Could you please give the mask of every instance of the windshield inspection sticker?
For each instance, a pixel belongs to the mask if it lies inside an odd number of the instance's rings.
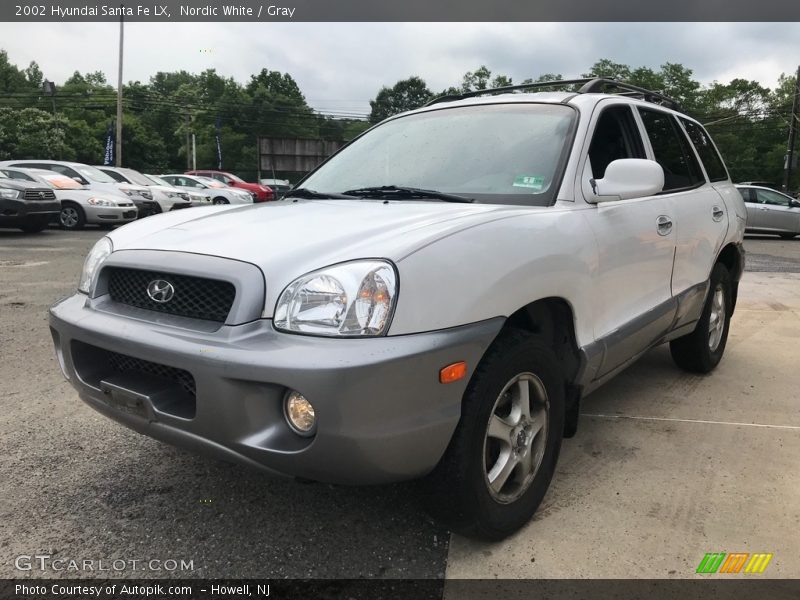
[[[530,176],[520,175],[515,178],[513,184],[514,187],[520,187],[529,188],[538,191],[544,190],[544,176]]]

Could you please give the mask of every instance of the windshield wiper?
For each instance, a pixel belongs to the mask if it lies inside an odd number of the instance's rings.
[[[356,196],[350,195],[324,192],[320,192],[306,188],[299,188],[290,190],[284,195],[283,199],[291,198],[310,199],[352,199]]]
[[[467,203],[472,203],[476,201],[473,198],[426,189],[391,185],[383,186],[367,187],[345,191],[344,193],[349,196],[376,197],[388,199],[408,199],[427,198],[436,199],[448,202]]]

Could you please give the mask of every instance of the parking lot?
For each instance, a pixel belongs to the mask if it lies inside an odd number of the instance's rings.
[[[97,572],[18,571],[15,557],[37,554],[76,560],[191,560],[191,569],[162,571],[125,568],[103,576],[279,577],[502,578],[531,577],[691,577],[705,552],[766,552],[775,554],[764,576],[791,577],[800,572],[800,503],[800,412],[797,407],[800,372],[795,365],[800,323],[800,239],[747,238],[748,264],[724,360],[712,376],[693,376],[676,370],[665,347],[658,348],[585,401],[578,436],[565,441],[554,482],[534,520],[518,534],[499,544],[480,543],[449,535],[423,515],[414,484],[367,488],[348,488],[281,480],[175,449],[120,427],[85,406],[61,376],[54,358],[47,322],[47,307],[74,290],[84,256],[102,231],[64,232],[52,229],[34,236],[0,229],[0,448],[0,577],[97,576]]]

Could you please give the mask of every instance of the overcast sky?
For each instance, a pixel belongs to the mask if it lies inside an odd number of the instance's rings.
[[[263,67],[289,73],[295,78],[310,104],[317,109],[366,113],[378,89],[411,75],[420,75],[435,92],[459,82],[462,74],[485,63],[493,72],[507,74],[517,81],[551,71],[576,78],[598,59],[607,58],[634,66],[657,67],[665,62],[679,62],[692,69],[700,82],[727,81],[736,77],[754,79],[772,88],[782,72],[793,73],[800,61],[800,23],[683,24],[679,23],[526,23],[468,24],[446,23],[281,23],[259,24],[188,23],[127,23],[126,27],[124,79],[146,81],[157,71],[187,70],[197,72],[210,68],[243,82]],[[74,71],[104,71],[110,81],[116,82],[118,25],[113,23],[64,24],[60,23],[0,23],[0,47],[7,50],[11,61],[22,67],[37,60],[46,77],[60,83]]]

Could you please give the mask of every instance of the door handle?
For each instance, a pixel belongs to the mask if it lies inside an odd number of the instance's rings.
[[[721,221],[724,215],[724,211],[720,206],[716,205],[712,208],[712,219],[716,222],[717,222]]]
[[[673,223],[669,216],[664,215],[660,215],[657,219],[657,231],[659,235],[664,236],[668,235],[672,231]]]
[[[766,206],[762,206],[758,208],[760,209],[758,210],[764,211],[768,210]]]

